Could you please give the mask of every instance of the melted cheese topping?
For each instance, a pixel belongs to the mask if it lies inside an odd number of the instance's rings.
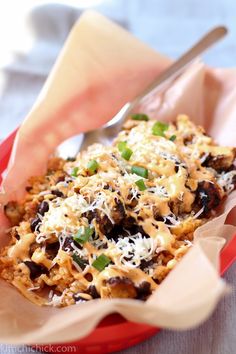
[[[24,235],[15,245],[14,245],[9,248],[7,253],[10,258],[17,258],[21,260],[25,260],[25,259],[29,258],[29,250],[30,246],[35,239],[35,235],[32,233]]]

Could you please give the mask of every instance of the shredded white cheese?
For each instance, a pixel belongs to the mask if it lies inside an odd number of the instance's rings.
[[[151,260],[157,246],[157,242],[156,239],[143,237],[141,233],[136,234],[128,237],[118,238],[118,241],[115,243],[117,248],[121,251],[120,262],[129,267],[135,268],[140,266],[142,260],[148,261]]]
[[[224,189],[225,189],[227,193],[229,193],[234,189],[234,185],[233,180],[236,175],[236,170],[232,170],[234,171],[226,172],[227,173],[223,172],[222,173],[218,175],[217,181],[220,186]]]

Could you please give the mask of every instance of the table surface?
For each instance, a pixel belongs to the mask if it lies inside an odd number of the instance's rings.
[[[228,26],[230,33],[227,38],[207,53],[204,58],[209,65],[226,67],[235,66],[236,52],[236,24],[235,20],[236,4],[233,0],[210,0],[202,2],[195,0],[156,0],[148,0],[144,2],[140,0],[110,0],[96,6],[95,9],[114,19],[152,47],[174,58],[178,56],[205,32],[214,25],[223,24]],[[7,136],[22,120],[32,105],[40,90],[71,27],[82,10],[60,5],[48,5],[33,10],[29,18],[25,21],[22,13],[22,20],[25,24],[19,32],[19,24],[4,30],[4,34],[8,30],[17,34],[11,44],[15,49],[10,63],[0,59],[0,140]],[[155,336],[139,345],[121,352],[125,354],[143,353],[174,354],[235,354],[236,342],[235,330],[236,326],[236,296],[235,292],[236,282],[235,278],[236,264],[225,275],[225,279],[232,287],[232,292],[221,301],[217,309],[209,320],[197,329],[181,332],[163,330]],[[14,352],[19,353],[29,352],[29,348],[0,345],[0,353]],[[30,32],[35,34],[37,41],[28,53],[27,46],[18,45],[26,43]],[[7,17],[8,14],[1,11],[0,20],[1,24],[1,16]],[[6,11],[11,11],[10,5]]]

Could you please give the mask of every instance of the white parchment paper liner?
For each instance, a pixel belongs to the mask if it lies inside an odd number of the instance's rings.
[[[4,180],[0,197],[1,207],[9,200],[22,198],[28,177],[44,172],[49,154],[53,152],[56,146],[65,139],[80,132],[95,128],[109,120],[123,105],[138,93],[162,70],[170,63],[169,59],[155,52],[134,38],[128,33],[100,15],[92,12],[87,12],[80,19],[72,31],[38,99],[19,130],[12,153],[7,174]],[[63,342],[78,339],[89,333],[103,317],[110,313],[117,312],[129,320],[172,329],[185,329],[198,325],[210,315],[219,300],[227,290],[225,283],[219,276],[219,253],[226,239],[230,239],[235,232],[234,225],[224,225],[228,213],[236,205],[236,195],[234,191],[222,206],[222,211],[220,216],[197,230],[195,234],[195,244],[189,252],[170,274],[146,303],[136,300],[96,300],[86,303],[61,309],[35,306],[4,281],[0,281],[0,342],[5,343],[42,343]],[[196,61],[173,83],[160,92],[154,94],[145,101],[140,109],[159,119],[172,120],[180,113],[187,114],[196,122],[205,126],[210,134],[221,144],[234,145],[236,102],[236,70],[210,70],[200,61]],[[5,233],[7,222],[1,209],[0,215],[1,229],[1,245],[6,241]]]

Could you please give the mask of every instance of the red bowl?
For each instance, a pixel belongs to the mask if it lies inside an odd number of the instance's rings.
[[[137,344],[147,339],[157,333],[161,329],[147,325],[135,323],[126,320],[121,316],[117,314],[112,314],[101,321],[95,329],[87,336],[77,341],[68,343],[39,345],[31,346],[35,349],[47,352],[61,352],[65,351],[65,347],[72,348],[70,352],[77,353],[90,354],[110,353],[124,349]],[[236,237],[235,235],[229,243],[224,247],[221,253],[221,274],[223,274],[232,264],[236,259]],[[6,139],[0,144],[0,184],[1,182],[1,175],[5,170],[8,163],[17,129]]]

